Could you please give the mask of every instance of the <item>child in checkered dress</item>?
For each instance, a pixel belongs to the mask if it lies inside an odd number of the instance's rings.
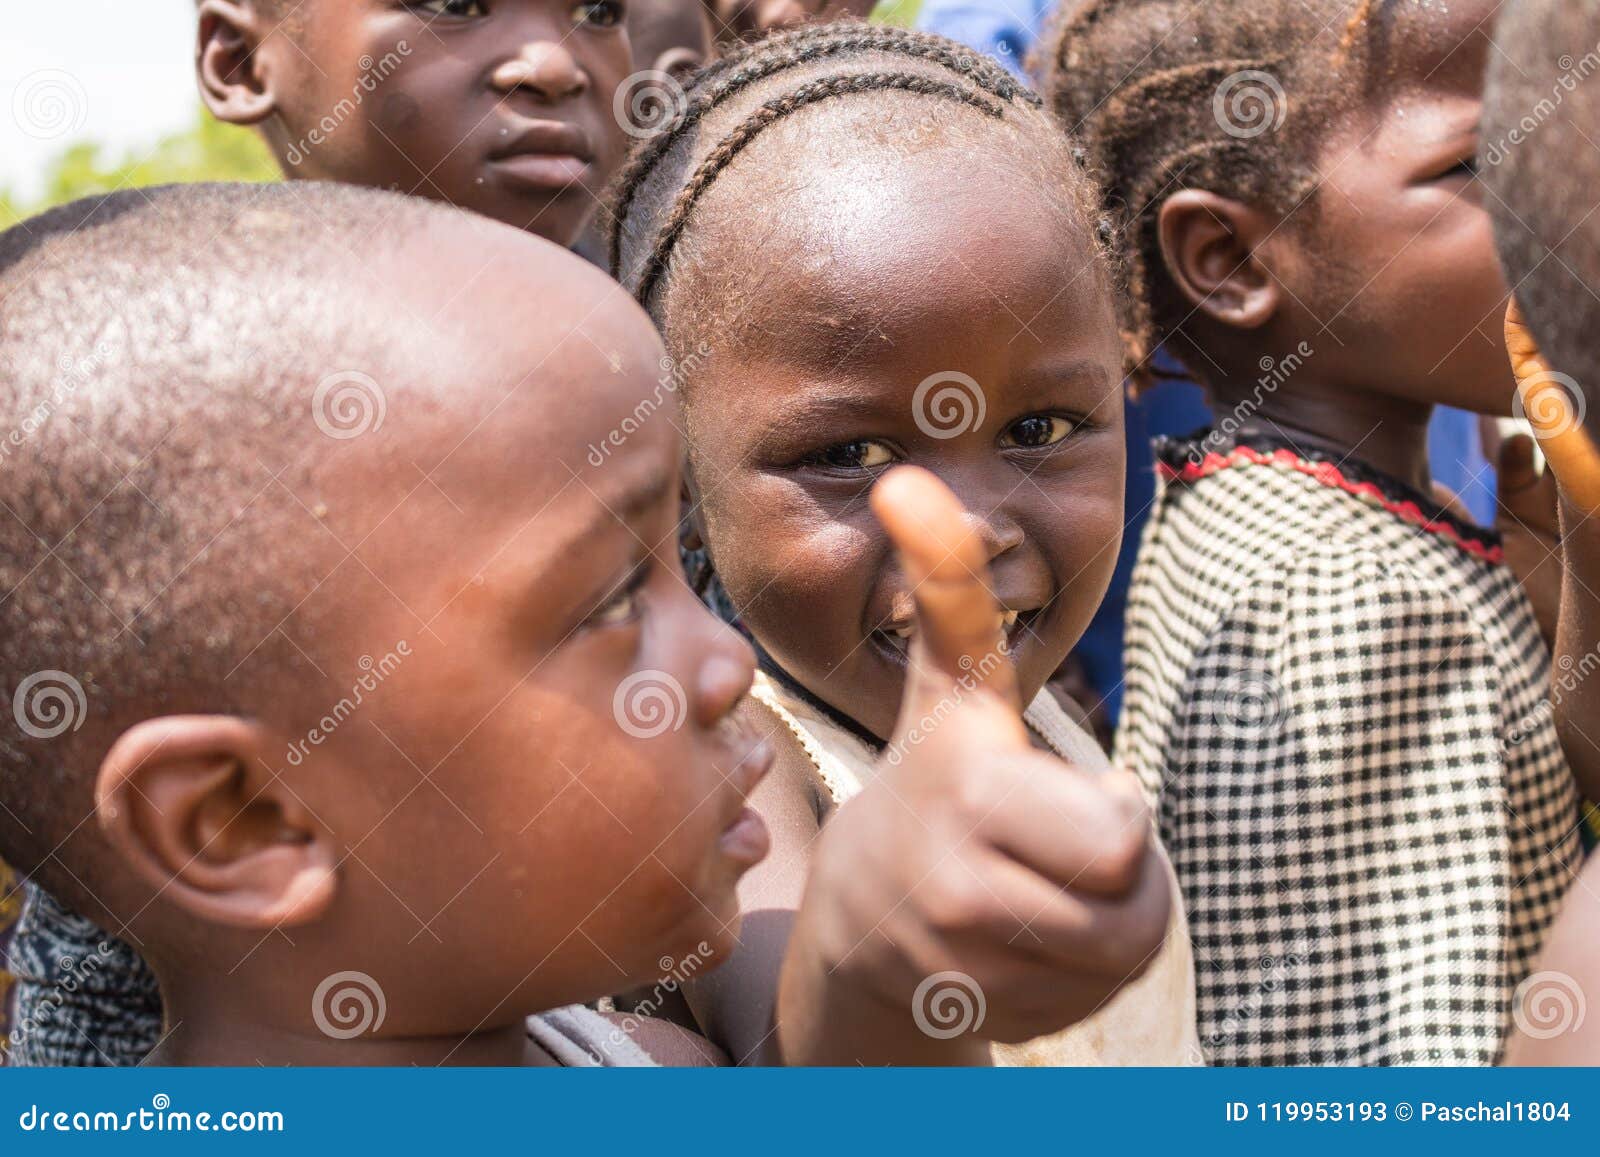
[[[1113,204],[1131,208],[1124,246],[1136,305],[1127,323],[1137,367],[1163,342],[1210,391],[1216,426],[1158,448],[1163,483],[1142,546],[1128,609],[1126,698],[1115,754],[1157,796],[1161,831],[1181,881],[1194,941],[1202,1048],[1221,1064],[1485,1064],[1501,1056],[1519,983],[1528,975],[1578,856],[1573,779],[1545,704],[1550,655],[1500,534],[1472,525],[1431,487],[1425,430],[1435,403],[1506,415],[1515,395],[1500,328],[1506,300],[1475,165],[1492,0],[1433,5],[1247,0],[1221,5],[1100,1],[1070,5],[1058,26],[1046,87],[1069,124],[1085,122]]]

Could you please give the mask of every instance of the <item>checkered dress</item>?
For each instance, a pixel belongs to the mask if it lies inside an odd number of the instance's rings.
[[[1550,661],[1531,610],[1492,533],[1456,519],[1411,488],[1354,464],[1317,461],[1266,439],[1159,443],[1163,486],[1142,544],[1127,617],[1126,698],[1113,758],[1137,771],[1157,798],[1161,832],[1181,882],[1194,940],[1201,1042],[1214,1064],[1488,1064],[1500,1055],[1516,985],[1529,971],[1578,858],[1576,794],[1544,700]]]

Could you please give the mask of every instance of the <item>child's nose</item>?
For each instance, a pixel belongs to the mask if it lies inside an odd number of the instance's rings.
[[[492,82],[497,89],[508,95],[519,90],[531,91],[549,104],[581,94],[588,88],[589,79],[570,52],[560,44],[545,39],[527,43],[518,54],[501,64],[492,75]]]
[[[1025,536],[1017,523],[1000,510],[987,514],[969,507],[966,518],[983,543],[990,562],[1021,544]]]
[[[719,623],[709,644],[710,652],[702,662],[697,677],[694,709],[700,726],[710,727],[729,714],[750,689],[756,667],[754,653],[746,640],[730,627]]]

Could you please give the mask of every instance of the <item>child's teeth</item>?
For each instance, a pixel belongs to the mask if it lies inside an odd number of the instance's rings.
[[[1014,625],[1018,618],[1018,612],[1008,610],[1003,613],[1002,618],[1002,627],[1005,631],[1009,631]]]
[[[893,634],[900,639],[909,639],[915,634],[915,627],[911,623],[900,627],[894,628]]]

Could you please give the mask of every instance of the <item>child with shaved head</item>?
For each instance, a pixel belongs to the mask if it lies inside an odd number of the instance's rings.
[[[744,800],[771,754],[729,722],[753,675],[749,647],[700,608],[676,572],[677,436],[666,419],[640,423],[598,469],[577,449],[606,439],[654,388],[662,351],[645,315],[604,275],[551,245],[483,219],[375,191],[311,184],[262,188],[197,186],[124,194],[59,210],[0,236],[0,393],[9,422],[0,477],[0,629],[16,712],[0,738],[0,852],[48,891],[136,948],[158,976],[168,1024],[155,1056],[164,1063],[623,1063],[661,1054],[647,1037],[625,1037],[580,1009],[524,1019],[656,978],[661,957],[710,966],[737,928],[734,883],[767,846]],[[103,1004],[139,1011],[111,960],[81,962]],[[392,225],[354,257],[350,239],[377,215]],[[649,704],[666,704],[672,726],[654,727]],[[96,1039],[100,1064],[129,1059]]]

